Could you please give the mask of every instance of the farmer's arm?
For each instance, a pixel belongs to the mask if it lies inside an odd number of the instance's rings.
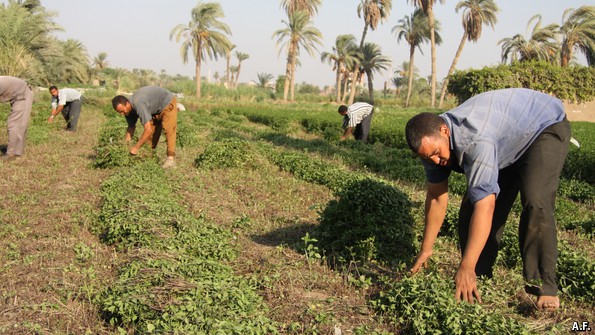
[[[345,127],[344,133],[341,137],[341,138],[339,139],[344,140],[348,138],[352,135],[353,129],[353,127],[347,127],[346,129]]]
[[[132,139],[135,132],[135,126],[128,126],[126,131],[125,140],[126,142],[130,142]]]
[[[433,250],[433,246],[437,237],[446,214],[446,210],[448,202],[448,178],[442,182],[438,183],[428,183],[425,204],[425,226],[423,240],[420,252],[417,256],[414,264],[411,269],[411,273],[417,273],[422,266],[427,267],[427,261],[432,254]]]
[[[52,123],[55,116],[56,116],[61,113],[64,107],[64,105],[59,105],[54,109],[52,109],[51,114],[48,120],[49,123]]]
[[[475,203],[469,229],[467,245],[455,277],[456,290],[455,297],[458,300],[463,300],[472,304],[475,298],[481,303],[481,297],[477,287],[475,268],[479,258],[488,238],[491,228],[496,198],[495,194],[491,194]]]
[[[149,140],[152,136],[154,131],[154,127],[150,120],[144,124],[144,129],[142,134],[139,139],[139,140],[130,150],[130,154],[135,155],[136,155],[144,143]]]

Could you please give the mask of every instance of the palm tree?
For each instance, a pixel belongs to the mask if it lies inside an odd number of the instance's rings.
[[[238,60],[237,71],[237,72],[234,83],[234,88],[237,87],[238,79],[240,74],[241,68],[241,62],[249,58],[249,54],[237,51],[236,51],[235,55]]]
[[[315,45],[321,45],[322,35],[319,30],[311,25],[311,21],[307,12],[302,11],[298,11],[289,16],[288,21],[282,21],[287,27],[275,31],[272,37],[277,39],[277,48],[281,44],[282,46],[280,50],[287,48],[286,80],[284,90],[284,100],[287,101],[289,90],[291,87],[290,98],[294,102],[295,70],[297,65],[300,48],[304,49],[312,56],[317,49]]]
[[[109,62],[107,60],[107,53],[105,52],[99,52],[98,55],[93,58],[93,65],[96,69],[101,70],[105,68],[109,65]]]
[[[390,67],[391,61],[389,57],[382,55],[380,46],[374,43],[367,42],[364,46],[362,54],[361,64],[360,64],[362,71],[366,74],[368,81],[368,88],[370,103],[374,105],[373,89],[373,85],[374,73],[379,72],[382,70],[386,70]]]
[[[399,68],[394,70],[394,77],[390,79],[392,83],[396,89],[395,94],[399,94],[401,87],[409,83],[409,69],[410,63],[407,61],[403,61]],[[412,69],[414,79],[419,76],[419,69],[415,67]]]
[[[193,52],[196,68],[195,72],[196,88],[196,97],[201,98],[201,66],[203,61],[205,61],[207,56],[211,59],[216,59],[221,55],[225,55],[226,52],[231,49],[232,45],[226,35],[230,35],[231,31],[227,24],[220,21],[224,16],[220,3],[202,3],[200,0],[197,5],[191,10],[192,21],[187,25],[180,24],[173,28],[170,34],[170,40],[174,35],[177,43],[182,40],[180,51],[184,63],[188,62],[189,49]]]
[[[294,13],[299,11],[303,11],[307,12],[309,17],[311,17],[318,12],[318,8],[321,4],[323,0],[281,0],[281,6],[285,11],[288,15],[288,17]]]
[[[431,107],[434,108],[435,106],[436,84],[436,46],[437,42],[436,37],[436,28],[433,7],[438,0],[414,0],[410,0],[416,7],[421,8],[426,15],[427,16],[428,24],[430,31],[431,53]],[[443,4],[445,0],[439,0]]]
[[[227,50],[226,51],[226,78],[225,85],[226,83],[226,88],[230,88],[232,85],[230,68],[231,64],[231,58],[233,49],[235,49],[236,45],[231,45],[231,47]]]
[[[443,82],[442,87],[439,104],[439,108],[442,107],[449,79],[455,69],[465,44],[465,42],[468,40],[476,43],[481,36],[483,24],[493,27],[497,23],[497,18],[496,14],[500,11],[494,0],[463,0],[456,5],[455,10],[457,13],[462,7],[463,11],[462,16],[463,18],[462,23],[464,32],[452,63],[447,75]]]
[[[40,8],[44,8],[41,5],[40,0],[16,0],[16,4],[17,3],[25,8],[31,12],[32,12]]]
[[[45,64],[49,63],[51,57],[56,55],[55,47],[52,43],[55,39],[50,36],[56,31],[61,30],[53,20],[55,13],[46,11],[43,7],[35,7],[35,1],[19,1],[11,0],[6,4],[0,2],[0,73],[24,78],[39,84],[47,82],[47,70]]]
[[[333,65],[333,70],[336,71],[336,91],[337,95],[336,100],[338,104],[341,100],[341,76],[345,71],[346,67],[345,66],[346,62],[350,62],[354,56],[354,55],[348,51],[355,49],[354,48],[356,41],[354,36],[350,34],[337,36],[335,43],[333,47],[333,52],[325,52],[321,53],[321,62],[327,62]]]
[[[527,26],[528,30],[534,20],[535,21],[531,33],[530,39],[526,40],[522,35],[518,34],[510,38],[504,38],[497,43],[502,45],[502,62],[505,64],[510,57],[511,62],[520,61],[543,60],[552,63],[557,58],[559,47],[557,40],[558,25],[553,24],[543,27],[541,25],[541,15],[535,15],[528,22]]]
[[[561,63],[561,67],[567,67],[573,56],[574,48],[578,49],[587,56],[595,50],[595,6],[583,6],[575,10],[571,8],[566,10],[563,15],[562,24],[559,29],[562,36],[562,42],[560,51]]]
[[[367,34],[368,29],[375,30],[380,22],[386,21],[389,17],[392,5],[392,0],[360,0],[360,3],[357,8],[358,17],[364,19],[364,28],[360,42],[360,49],[364,49],[365,38]]]
[[[399,20],[399,24],[393,27],[391,31],[392,32],[397,35],[397,39],[398,43],[403,38],[409,45],[409,58],[408,79],[408,88],[406,100],[406,107],[409,106],[413,81],[414,57],[415,49],[418,48],[423,55],[421,48],[421,44],[430,41],[430,30],[426,16],[424,12],[418,8],[409,16],[405,16]],[[441,42],[441,38],[439,34],[435,34],[435,39],[440,44]]]
[[[236,77],[238,73],[238,66],[236,65],[231,65],[229,69],[230,75],[230,79],[233,87],[233,83],[236,81]]]
[[[258,79],[255,83],[258,87],[266,89],[270,89],[274,88],[273,81],[274,76],[272,74],[266,73],[257,73],[257,77]]]
[[[56,40],[55,44],[59,49],[59,53],[50,61],[53,77],[48,78],[50,82],[71,82],[86,83],[88,80],[90,66],[89,65],[89,58],[87,54],[86,47],[79,41],[73,39],[69,39],[65,41]]]

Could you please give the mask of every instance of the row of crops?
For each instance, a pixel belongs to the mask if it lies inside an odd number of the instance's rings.
[[[177,146],[201,148],[193,163],[196,170],[258,168],[258,164],[271,164],[299,179],[326,187],[336,196],[319,211],[319,224],[308,233],[305,255],[313,255],[336,271],[348,271],[355,263],[364,274],[363,281],[372,282],[378,291],[367,301],[381,322],[406,333],[484,334],[489,333],[525,334],[543,332],[543,325],[531,325],[531,316],[519,312],[516,295],[522,283],[515,228],[521,208],[515,206],[505,233],[498,265],[506,275],[480,283],[486,305],[457,304],[454,300],[451,273],[436,263],[422,275],[410,277],[406,271],[418,247],[422,231],[419,207],[411,199],[410,189],[423,189],[424,179],[420,164],[410,154],[403,141],[404,123],[413,112],[383,110],[374,117],[370,146],[351,141],[339,143],[340,119],[334,106],[295,106],[208,106],[204,109],[180,113]],[[137,332],[179,333],[268,334],[282,331],[281,326],[267,316],[268,308],[258,295],[259,279],[238,276],[228,264],[239,252],[233,242],[233,234],[205,217],[193,215],[183,205],[175,190],[179,185],[161,170],[153,155],[141,160],[128,156],[126,146],[121,143],[122,122],[110,116],[103,125],[96,149],[95,167],[113,169],[114,173],[102,186],[102,208],[95,229],[103,241],[126,253],[129,260],[121,265],[117,280],[102,291],[97,302],[107,322],[123,329],[132,329]],[[594,132],[590,124],[574,123],[574,136],[585,145],[580,149],[572,149],[566,166],[558,200],[557,218],[561,231],[573,239],[560,243],[559,276],[562,299],[582,310],[592,309],[595,289],[595,264],[591,250],[579,246],[593,244],[595,186],[592,179],[595,160],[595,147],[591,147]],[[457,245],[456,207],[450,207],[441,235],[448,245]],[[465,188],[464,178],[458,177],[451,184],[453,194],[461,195]],[[568,324],[547,325],[551,332],[563,332]],[[197,134],[212,129],[209,136],[199,139]],[[435,254],[452,250],[446,247]],[[373,333],[360,328],[359,333]]]

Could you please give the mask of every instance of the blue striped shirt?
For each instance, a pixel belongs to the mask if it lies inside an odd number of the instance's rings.
[[[551,125],[562,121],[565,117],[564,107],[560,100],[544,93],[522,88],[514,88],[491,91],[474,96],[459,106],[441,115],[450,130],[450,141],[452,166],[446,167],[423,162],[428,182],[435,183],[446,180],[451,171],[460,167],[465,174],[468,186],[468,196],[473,203],[491,194],[498,194],[500,190],[497,183],[499,171],[517,161],[543,130]]]

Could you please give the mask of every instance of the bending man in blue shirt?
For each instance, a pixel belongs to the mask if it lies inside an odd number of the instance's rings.
[[[448,178],[451,171],[465,173],[468,187],[459,211],[459,238],[463,256],[455,276],[456,299],[472,303],[476,300],[481,303],[481,296],[476,284],[476,275],[491,277],[506,219],[519,192],[523,209],[520,220],[519,240],[527,291],[537,296],[537,307],[541,310],[556,310],[559,306],[556,278],[557,238],[554,216],[555,195],[561,171],[567,154],[570,137],[570,124],[566,119],[562,102],[558,99],[543,93],[527,89],[516,88],[492,91],[477,95],[459,106],[443,114],[422,113],[413,117],[406,125],[406,137],[409,146],[422,160],[428,182],[425,206],[425,229],[421,250],[411,270],[414,274],[426,265],[446,213],[448,198]]]

